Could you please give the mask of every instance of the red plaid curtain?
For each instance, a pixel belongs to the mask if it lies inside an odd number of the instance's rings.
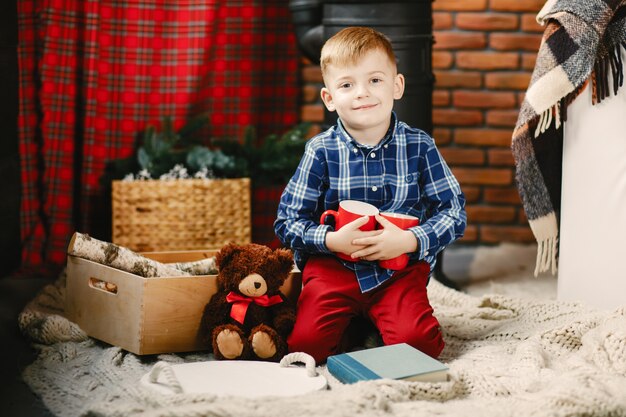
[[[18,4],[20,93],[19,131],[22,180],[21,226],[23,265],[63,264],[69,236],[77,229],[92,234],[104,220],[100,217],[103,189],[100,182],[106,162],[133,154],[137,134],[149,124],[158,124],[164,115],[172,115],[178,128],[190,117],[203,112],[210,113],[210,137],[237,137],[245,125],[255,125],[261,137],[273,132],[281,132],[297,122],[298,66],[296,47],[286,0],[177,0],[20,0]]]

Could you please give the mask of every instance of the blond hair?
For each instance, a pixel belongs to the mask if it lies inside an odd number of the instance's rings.
[[[326,74],[327,67],[331,65],[344,66],[354,64],[365,54],[373,50],[380,50],[385,53],[393,65],[396,66],[396,58],[390,40],[383,34],[373,29],[366,27],[349,27],[340,31],[327,40],[321,51],[320,63],[322,75]]]

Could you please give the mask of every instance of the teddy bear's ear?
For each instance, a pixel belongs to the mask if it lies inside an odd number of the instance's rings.
[[[234,255],[241,250],[240,246],[234,243],[228,243],[227,245],[223,246],[220,250],[216,255],[216,263],[219,271],[222,269],[224,265],[228,264]]]
[[[274,250],[274,254],[278,262],[279,266],[279,270],[281,275],[287,275],[292,271],[293,267],[293,253],[288,249],[282,248]]]

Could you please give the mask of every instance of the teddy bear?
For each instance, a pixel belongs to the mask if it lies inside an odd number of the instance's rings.
[[[288,277],[293,267],[293,256],[290,250],[281,248],[273,250],[266,246],[252,243],[241,245],[230,243],[220,249],[215,258],[218,270],[217,281],[218,290],[211,298],[204,308],[201,325],[206,345],[211,346],[215,359],[236,359],[278,361],[287,353],[286,338],[292,330],[295,320],[295,308],[279,289]]]

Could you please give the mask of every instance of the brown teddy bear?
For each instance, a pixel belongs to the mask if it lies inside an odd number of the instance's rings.
[[[279,289],[288,277],[293,267],[293,254],[287,249],[277,249],[273,251],[269,247],[257,244],[238,245],[231,243],[223,247],[216,256],[216,262],[219,272],[217,278],[218,291],[211,298],[204,310],[201,325],[207,345],[211,346],[216,359],[245,359],[279,361],[287,352],[286,338],[293,328],[295,320],[295,309]]]

